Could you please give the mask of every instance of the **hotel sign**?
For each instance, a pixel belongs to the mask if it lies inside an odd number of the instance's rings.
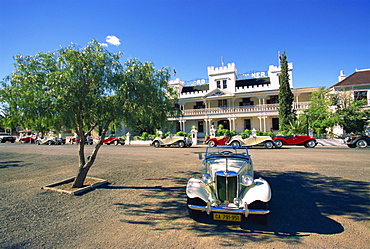
[[[268,72],[266,71],[262,71],[260,72],[250,72],[242,74],[239,74],[238,77],[240,79],[248,79],[261,78],[268,77]]]
[[[208,83],[208,79],[192,79],[194,80],[186,81],[185,84],[187,86],[192,86],[203,85]]]

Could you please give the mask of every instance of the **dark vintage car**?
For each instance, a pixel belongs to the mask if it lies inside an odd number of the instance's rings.
[[[239,222],[251,215],[258,223],[267,224],[267,215],[270,211],[268,208],[268,203],[271,198],[271,190],[267,181],[261,178],[255,179],[252,160],[246,147],[216,146],[218,147],[207,147],[204,158],[202,162],[202,178],[192,178],[188,181],[186,189],[188,213],[190,217],[196,220],[206,214],[211,216],[214,220],[235,221]]]
[[[0,142],[2,143],[9,142],[14,143],[16,141],[16,137],[13,136],[9,134],[1,133],[0,136]]]
[[[222,145],[226,145],[230,138],[231,137],[222,136],[218,136],[220,137],[211,137],[207,138],[207,140],[203,143],[206,144],[211,147],[216,146]]]
[[[294,145],[303,146],[307,148],[313,148],[317,145],[317,141],[316,139],[311,137],[312,136],[301,136],[292,135],[288,136],[279,136],[273,137],[274,142],[275,144],[275,148],[280,148],[284,145]]]
[[[120,137],[116,137],[112,136],[113,137],[108,137],[103,140],[103,144],[105,144],[109,145],[113,144],[117,146],[118,145],[123,145],[121,146],[125,145],[125,139],[124,139]]]
[[[370,136],[362,135],[353,135],[346,137],[344,141],[346,141],[345,142],[349,148],[357,148],[355,147],[361,148],[365,148],[369,146],[370,146]]]

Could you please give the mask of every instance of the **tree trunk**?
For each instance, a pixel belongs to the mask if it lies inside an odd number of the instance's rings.
[[[86,140],[82,139],[81,138],[79,145],[79,170],[72,187],[75,188],[79,188],[83,187],[83,185],[89,170],[93,164],[96,158],[98,152],[100,148],[103,143],[104,138],[108,128],[109,123],[108,123],[102,133],[100,139],[99,143],[95,145],[94,149],[90,156],[87,159],[87,161],[85,161],[84,150],[85,146],[84,141]]]

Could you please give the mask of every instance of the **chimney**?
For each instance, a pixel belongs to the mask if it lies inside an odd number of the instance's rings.
[[[342,70],[340,70],[340,74],[338,78],[338,82],[344,81],[343,80],[347,77],[344,75],[344,71]]]

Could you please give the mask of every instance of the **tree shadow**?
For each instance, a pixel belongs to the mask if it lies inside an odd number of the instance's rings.
[[[27,165],[29,164],[27,164],[22,161],[3,161],[5,162],[0,162],[0,169],[3,168],[18,167],[23,167]]]
[[[181,184],[181,187],[163,187],[159,186],[149,187],[121,186],[105,186],[109,189],[145,189],[145,193],[139,194],[138,199],[145,200],[155,199],[155,202],[131,204],[115,203],[127,218],[120,221],[132,224],[145,224],[157,230],[165,229],[160,224],[166,223],[166,229],[186,229],[194,231],[201,237],[210,237],[215,236],[228,241],[224,246],[235,246],[252,241],[271,242],[278,240],[292,244],[301,242],[301,238],[307,236],[311,233],[322,234],[337,234],[344,231],[343,225],[328,217],[333,215],[338,216],[344,215],[348,218],[356,220],[369,220],[370,214],[369,210],[370,200],[368,191],[370,183],[350,180],[337,177],[328,177],[317,173],[301,172],[283,172],[261,171],[256,173],[257,177],[261,176],[270,183],[272,191],[272,199],[269,205],[270,211],[268,225],[262,225],[252,222],[249,218],[241,223],[221,222],[213,221],[211,217],[205,214],[197,221],[193,221],[190,226],[183,226],[176,220],[188,219],[185,188],[187,179],[171,178],[167,177],[161,180],[170,180],[177,185]],[[185,172],[189,177],[193,176],[195,172]],[[162,179],[154,179],[157,181]]]

